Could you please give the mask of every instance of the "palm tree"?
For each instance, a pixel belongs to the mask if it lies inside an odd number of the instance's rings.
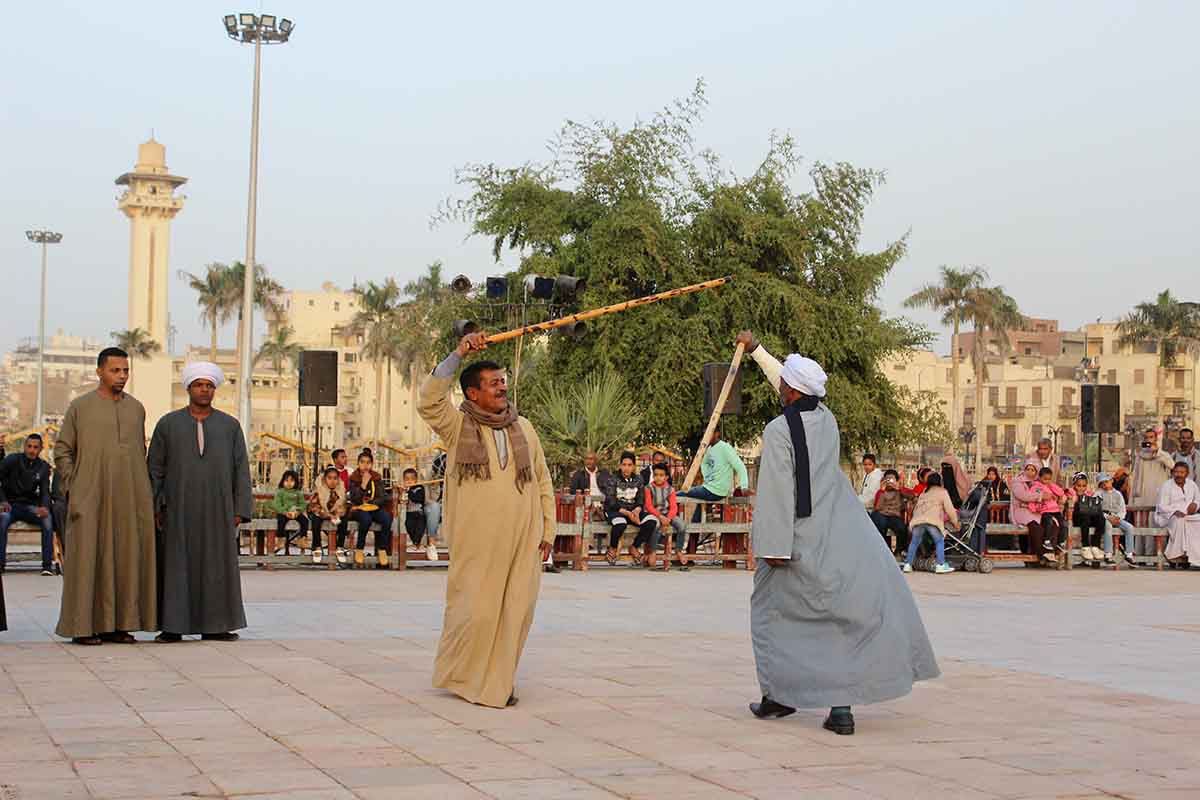
[[[191,289],[197,292],[197,303],[201,309],[200,320],[210,326],[210,360],[216,363],[218,346],[218,327],[231,319],[233,310],[229,304],[230,293],[228,289],[231,268],[224,264],[214,262],[208,264],[203,275],[199,275],[180,270],[177,275],[188,282]]]
[[[1117,326],[1117,346],[1126,347],[1145,345],[1154,346],[1159,357],[1159,369],[1168,369],[1176,365],[1179,355],[1183,353],[1193,354],[1200,351],[1200,309],[1196,304],[1178,301],[1169,290],[1164,290],[1152,301],[1139,303]],[[1160,374],[1155,381],[1155,400],[1157,413],[1163,412],[1161,397],[1162,380]]]
[[[110,334],[116,346],[128,353],[130,361],[130,375],[128,388],[132,388],[134,361],[139,358],[145,359],[162,350],[161,344],[152,339],[148,331],[139,327],[131,330],[112,331]]]
[[[367,329],[367,337],[361,353],[375,362],[376,372],[376,395],[375,404],[374,439],[377,444],[380,436],[380,417],[383,383],[383,366],[390,350],[389,339],[396,312],[396,307],[401,291],[394,279],[390,278],[380,285],[370,280],[363,286],[355,285],[351,291],[358,296],[360,307],[353,322]]]
[[[950,422],[952,426],[959,422],[959,370],[958,339],[970,293],[983,287],[987,277],[986,271],[979,267],[954,268],[943,265],[940,269],[940,283],[929,284],[919,289],[903,302],[906,308],[926,308],[942,312],[942,324],[952,327],[951,357],[952,361],[952,406]]]
[[[576,462],[588,452],[596,452],[601,459],[610,458],[630,444],[640,431],[641,417],[634,395],[620,375],[606,368],[594,372],[581,383],[564,389],[558,383],[551,383],[535,391],[538,395],[531,412],[549,462],[557,468]]]
[[[972,323],[975,333],[971,356],[974,368],[976,401],[973,425],[977,445],[981,445],[983,440],[979,436],[983,405],[983,385],[986,379],[987,341],[991,332],[997,334],[1003,350],[1007,350],[1009,346],[1009,332],[1020,329],[1025,323],[1025,318],[1020,312],[1015,300],[1004,291],[1001,286],[970,289],[962,313],[962,321]]]
[[[266,339],[256,354],[255,363],[262,360],[269,361],[276,373],[278,383],[276,393],[277,398],[276,419],[282,423],[282,397],[283,367],[285,362],[295,366],[303,347],[293,339],[294,329],[290,326],[281,326],[275,330],[274,334]]]
[[[241,326],[243,290],[246,270],[243,262],[235,261],[229,268],[226,282],[225,307],[230,318],[236,318],[238,322],[236,352],[237,363],[239,370],[244,346]],[[279,297],[284,291],[283,285],[268,277],[264,265],[256,264],[255,268],[254,305],[268,315],[278,315],[282,310]],[[249,381],[252,376],[238,376]]]

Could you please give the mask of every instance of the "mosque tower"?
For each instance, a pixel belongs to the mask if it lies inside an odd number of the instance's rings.
[[[127,188],[118,198],[118,208],[130,219],[130,254],[128,288],[127,329],[142,328],[162,349],[149,359],[135,359],[129,390],[146,406],[148,431],[152,429],[158,418],[171,410],[172,359],[168,347],[168,319],[169,241],[171,222],[183,207],[184,197],[173,192],[188,179],[168,173],[165,160],[165,146],[152,138],[138,147],[138,156],[133,171],[122,174],[114,182]]]

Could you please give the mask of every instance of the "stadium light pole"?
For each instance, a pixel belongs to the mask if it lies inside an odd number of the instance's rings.
[[[34,427],[42,425],[44,421],[44,396],[45,328],[47,289],[47,253],[48,245],[61,242],[63,234],[47,230],[26,230],[26,236],[29,241],[41,245],[41,283],[39,325],[38,371]]]
[[[241,338],[243,346],[239,368],[238,399],[239,420],[248,446],[251,439],[251,384],[254,358],[252,340],[254,297],[256,285],[256,268],[255,255],[261,61],[262,45],[286,44],[295,26],[291,20],[266,14],[238,13],[223,16],[223,21],[228,37],[240,43],[254,45],[254,72],[252,102],[251,135],[247,220],[247,236],[241,316]]]

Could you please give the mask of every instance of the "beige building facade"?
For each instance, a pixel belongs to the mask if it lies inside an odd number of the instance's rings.
[[[45,423],[58,424],[71,399],[96,385],[96,359],[104,344],[98,341],[66,334],[61,330],[47,337],[45,359]],[[16,348],[5,355],[0,372],[0,430],[21,430],[35,425],[36,393],[38,369],[38,340],[31,337],[19,342]]]
[[[1152,425],[1166,430],[1169,441],[1180,428],[1194,425],[1197,402],[1197,356],[1184,353],[1173,368],[1159,368],[1157,351],[1151,347],[1119,347],[1116,321],[1087,324],[1081,331],[1062,331],[1055,320],[1032,320],[1030,330],[1010,333],[1007,343],[992,335],[987,343],[986,376],[981,387],[976,387],[972,360],[974,333],[961,334],[958,341],[960,390],[959,412],[951,422],[955,432],[978,424],[979,440],[971,443],[972,462],[983,464],[1012,464],[1032,450],[1041,437],[1057,439],[1059,453],[1081,460],[1087,443],[1081,429],[1081,393],[1084,383],[1119,386],[1121,391],[1121,433],[1104,436],[1105,464],[1112,464]],[[907,357],[892,359],[883,368],[891,381],[912,391],[935,391],[948,417],[952,416],[952,359],[926,350],[913,350]]]

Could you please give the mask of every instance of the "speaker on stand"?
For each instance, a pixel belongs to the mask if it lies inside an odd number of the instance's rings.
[[[1122,432],[1120,421],[1120,387],[1116,385],[1105,385],[1083,384],[1081,388],[1081,431],[1085,436],[1094,432],[1097,436],[1097,471],[1102,470],[1102,435]]]
[[[321,406],[336,407],[338,400],[338,351],[322,350],[305,350],[300,353],[298,390],[299,396],[299,406],[312,406],[316,408],[315,416],[316,428],[314,450],[313,484],[315,483],[319,469],[321,424],[320,423],[320,410]]]

